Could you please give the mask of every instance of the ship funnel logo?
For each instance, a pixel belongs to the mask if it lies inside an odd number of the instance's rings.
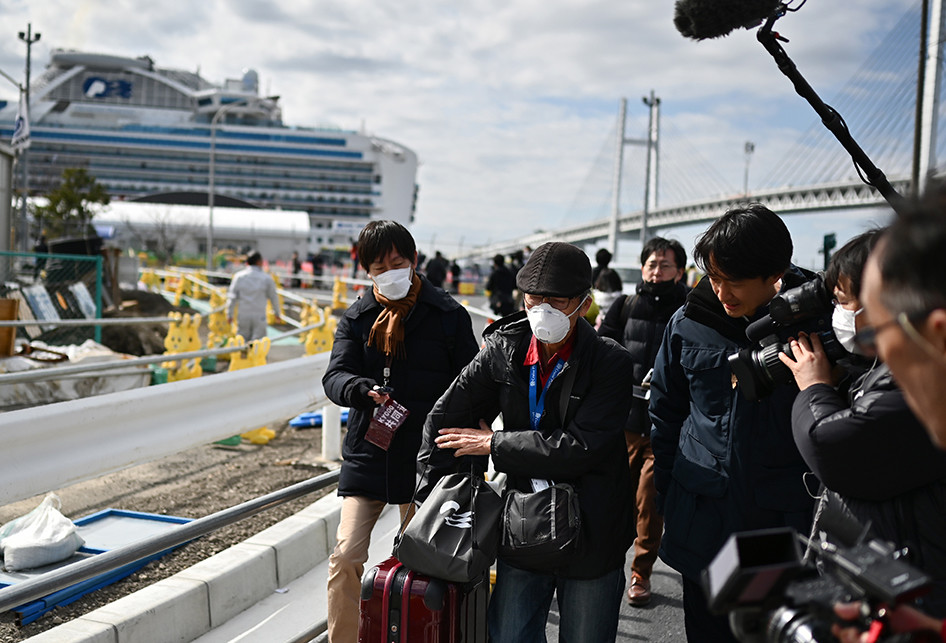
[[[132,98],[133,85],[130,81],[124,80],[111,80],[104,77],[96,76],[86,78],[82,85],[82,89],[86,98],[94,98],[96,99],[114,97],[128,99]]]
[[[98,78],[94,78],[85,83],[84,89],[86,97],[91,98],[106,96],[108,89],[108,84],[103,80]]]
[[[439,513],[445,515],[444,522],[449,526],[462,529],[468,529],[472,528],[473,511],[458,513],[456,512],[460,507],[458,503],[454,501],[446,501],[441,507]]]

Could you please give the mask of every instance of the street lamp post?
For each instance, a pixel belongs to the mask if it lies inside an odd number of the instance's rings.
[[[16,243],[23,252],[28,251],[27,239],[28,233],[27,201],[29,193],[29,173],[28,148],[24,147],[21,152],[22,156],[23,192],[21,206],[21,214],[19,224],[16,228],[18,232]],[[27,113],[29,111],[30,97],[31,51],[32,45],[40,40],[41,34],[32,32],[31,23],[28,24],[27,32],[18,32],[18,38],[26,44],[25,78],[24,85],[24,96]]]
[[[11,206],[13,202],[13,186],[14,182],[12,156],[9,167],[9,176],[6,176],[7,167],[6,161],[0,160],[0,251],[5,252],[12,250],[10,243],[12,231],[16,220]],[[14,85],[22,95],[25,88],[13,77],[0,68],[0,75]]]
[[[221,117],[234,108],[249,105],[252,101],[277,100],[279,96],[270,96],[264,97],[252,96],[238,99],[231,103],[221,106],[211,119],[210,126],[210,133],[211,137],[210,146],[208,190],[208,205],[209,217],[207,235],[206,264],[207,270],[213,270],[213,243],[214,239],[213,228],[213,216],[215,192],[215,160],[216,138],[216,126]]]
[[[213,249],[214,236],[213,231],[214,225],[213,220],[213,216],[215,192],[215,157],[216,125],[219,120],[230,108],[247,103],[247,99],[242,100],[220,108],[211,119],[210,128],[211,141],[210,146],[208,190],[208,205],[209,217],[207,233],[206,264],[207,271],[214,270],[213,261],[214,254]]]
[[[744,196],[748,196],[749,192],[748,190],[749,172],[750,163],[751,157],[755,150],[755,145],[752,141],[747,141],[744,148],[745,154],[745,163],[744,186]]]

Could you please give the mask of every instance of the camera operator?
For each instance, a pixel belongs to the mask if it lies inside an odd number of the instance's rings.
[[[882,232],[874,229],[852,239],[833,256],[825,276],[826,288],[834,294],[833,330],[839,342],[852,355],[839,363],[848,371],[847,398],[833,386],[832,367],[817,335],[801,335],[790,343],[794,360],[783,352],[778,357],[793,373],[800,392],[793,405],[792,424],[796,444],[806,462],[824,486],[819,509],[829,502],[851,513],[861,523],[870,525],[872,535],[910,550],[910,562],[931,576],[937,584],[921,605],[932,614],[946,617],[946,453],[934,448],[922,425],[908,407],[887,366],[868,354],[855,343],[855,333],[865,325],[860,298],[862,271],[868,255]],[[816,531],[820,511],[816,511]]]
[[[795,385],[780,385],[765,399],[750,402],[741,395],[727,357],[751,345],[745,332],[750,323],[766,315],[771,301],[781,289],[796,287],[813,277],[791,265],[792,241],[785,223],[772,211],[757,203],[731,210],[715,221],[697,241],[694,257],[707,276],[690,291],[684,306],[670,318],[656,359],[649,410],[653,423],[651,442],[655,460],[654,475],[658,508],[666,521],[659,557],[683,575],[683,600],[687,641],[705,643],[735,641],[727,617],[711,614],[699,578],[732,532],[773,527],[792,527],[806,534],[810,526],[812,503],[801,478],[807,469],[793,441],[789,418],[796,391]]]
[[[946,190],[941,182],[928,191],[923,203],[915,211],[900,217],[893,223],[870,255],[864,274],[863,301],[870,326],[857,332],[861,345],[873,347],[888,366],[903,390],[907,402],[938,445],[946,447],[946,397],[943,384],[946,380],[946,279]],[[899,606],[889,612],[888,623],[893,632],[938,632],[942,640],[946,642],[946,621],[934,619],[909,607]],[[860,633],[857,629],[834,626],[833,632],[844,642],[870,641],[870,633]],[[835,608],[840,617],[849,618],[857,613],[858,605],[844,605]]]

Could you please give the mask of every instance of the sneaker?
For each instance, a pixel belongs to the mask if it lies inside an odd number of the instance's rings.
[[[642,577],[635,573],[632,573],[631,584],[627,592],[628,603],[633,606],[644,606],[650,603],[652,597],[649,580]]]

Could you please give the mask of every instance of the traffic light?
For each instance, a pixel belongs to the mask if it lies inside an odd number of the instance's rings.
[[[829,233],[824,235],[823,240],[823,245],[821,252],[824,256],[824,269],[827,269],[831,258],[832,250],[837,246],[836,233]]]

